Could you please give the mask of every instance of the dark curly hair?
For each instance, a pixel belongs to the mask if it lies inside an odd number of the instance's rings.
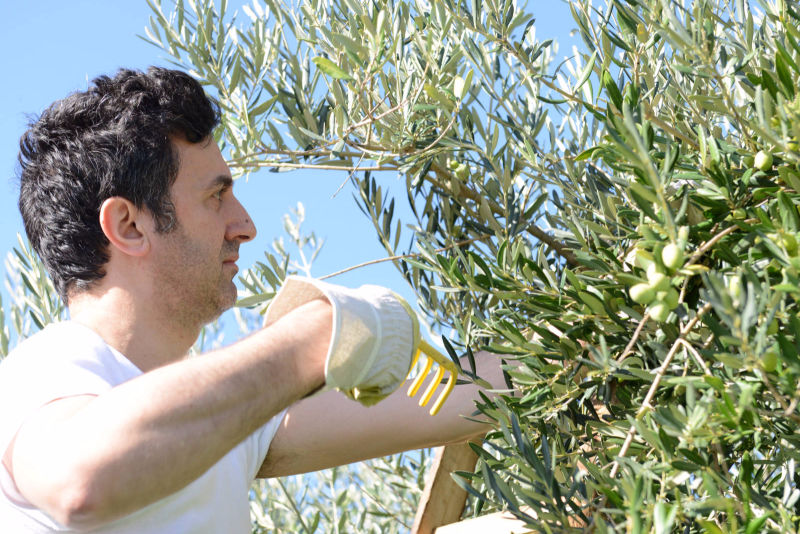
[[[140,208],[144,207],[153,215],[158,232],[167,233],[177,225],[169,191],[177,175],[179,161],[171,137],[182,137],[193,144],[207,140],[219,122],[219,107],[203,90],[198,82],[183,72],[153,67],[146,72],[122,69],[113,77],[103,76],[96,78],[86,92],[77,92],[54,103],[30,124],[20,141],[20,190],[19,205],[28,238],[43,261],[60,296],[66,300],[72,291],[84,289],[105,275],[104,266],[108,260],[108,242],[99,225],[99,214],[102,203],[113,195],[126,198]]]

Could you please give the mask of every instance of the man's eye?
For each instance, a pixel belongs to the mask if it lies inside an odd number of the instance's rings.
[[[223,190],[218,190],[212,195],[213,197],[214,198],[221,201],[222,200]]]

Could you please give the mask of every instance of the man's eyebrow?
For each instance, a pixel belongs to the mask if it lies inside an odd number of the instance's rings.
[[[219,188],[217,187],[222,186],[225,188],[231,188],[234,182],[230,175],[219,175],[212,179],[207,188],[208,190]]]

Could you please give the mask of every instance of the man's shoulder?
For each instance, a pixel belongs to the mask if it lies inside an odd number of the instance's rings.
[[[32,370],[38,373],[55,372],[69,368],[80,368],[108,379],[112,383],[120,383],[141,373],[122,355],[113,349],[96,333],[87,327],[72,321],[64,321],[48,325],[40,331],[19,343],[0,364],[0,379],[5,375],[15,375],[24,370]]]
[[[28,357],[42,357],[73,350],[90,350],[100,348],[99,336],[91,335],[87,328],[71,321],[64,321],[49,324],[43,329],[23,340],[11,351],[3,363],[16,361]]]

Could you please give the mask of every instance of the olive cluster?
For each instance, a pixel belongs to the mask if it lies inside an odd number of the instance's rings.
[[[454,172],[455,176],[461,180],[465,180],[469,178],[470,173],[470,169],[465,163],[454,160],[448,160],[448,168]]]
[[[671,311],[679,305],[679,294],[674,283],[679,283],[682,277],[674,276],[684,265],[687,230],[685,227],[680,229],[678,241],[666,244],[660,251],[660,258],[656,258],[650,251],[640,249],[636,251],[636,263],[646,271],[646,280],[635,284],[628,290],[632,301],[647,307],[647,311],[651,318],[659,322],[663,322],[667,320]]]

